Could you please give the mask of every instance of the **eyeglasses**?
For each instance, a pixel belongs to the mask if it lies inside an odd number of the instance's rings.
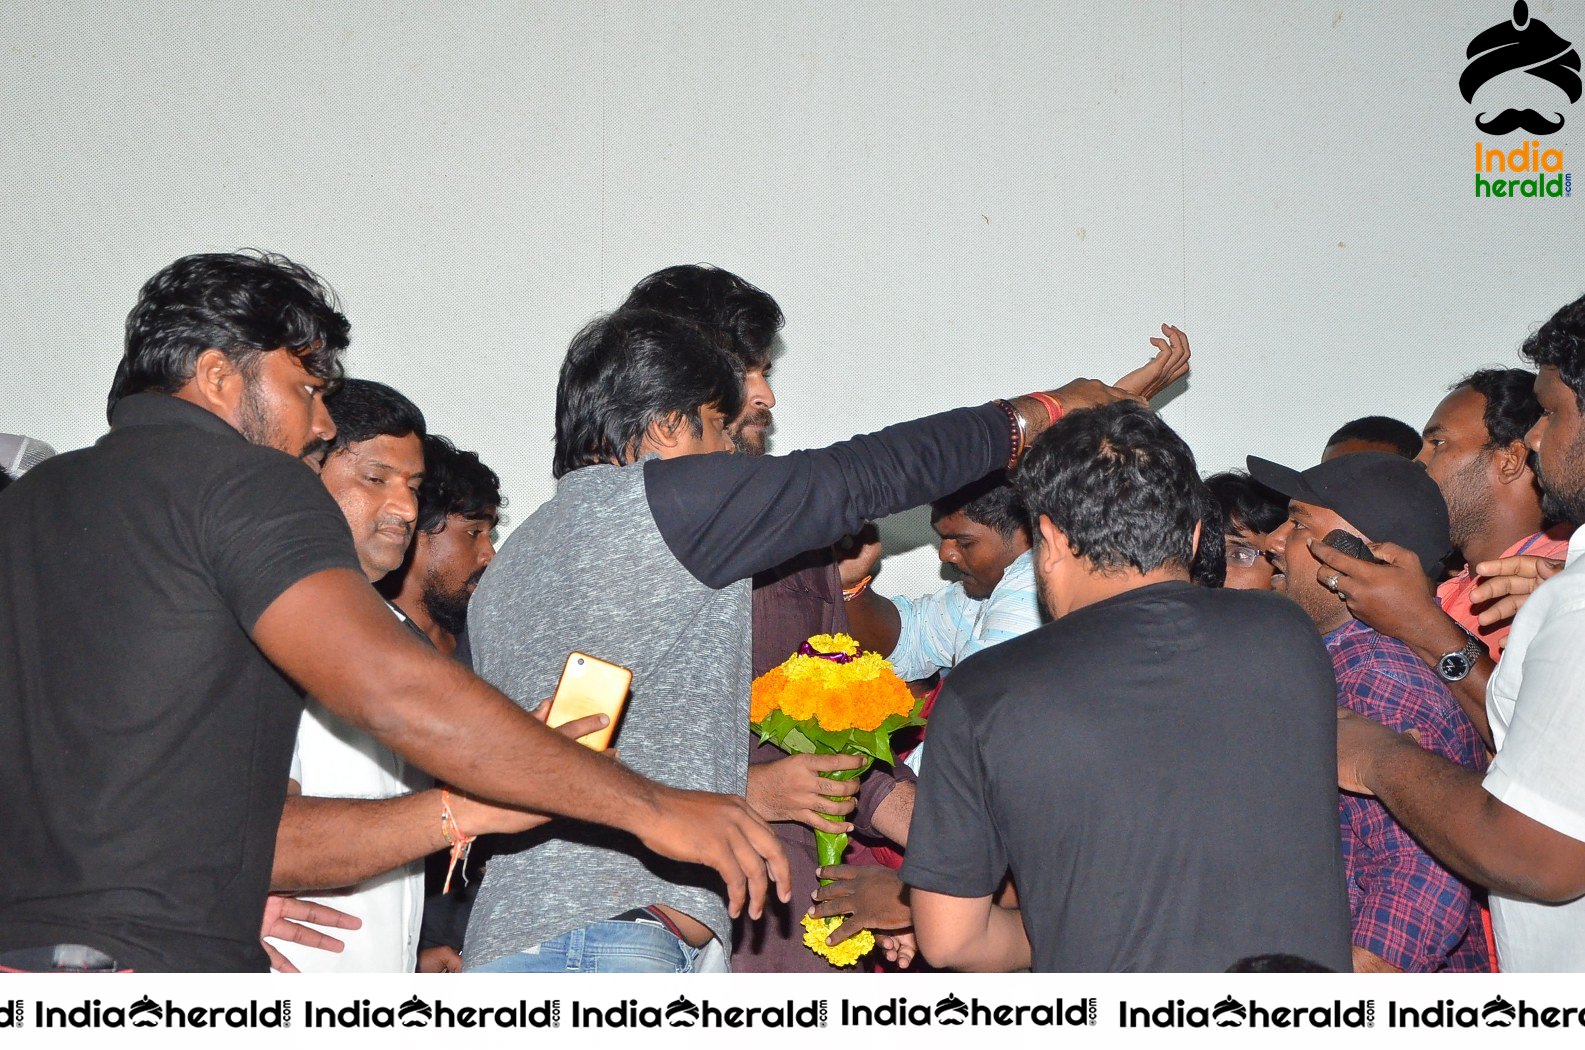
[[[1259,550],[1241,543],[1229,541],[1226,548],[1226,557],[1229,565],[1247,568],[1252,566],[1263,557],[1263,553]]]

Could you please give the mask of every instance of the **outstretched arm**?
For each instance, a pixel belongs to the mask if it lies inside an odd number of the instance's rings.
[[[671,789],[655,783],[545,728],[502,694],[460,666],[422,645],[398,624],[364,578],[351,569],[329,569],[299,580],[271,603],[253,626],[253,639],[272,662],[344,721],[369,733],[419,767],[469,793],[523,809],[587,820],[630,831],[654,853],[715,868],[726,883],[731,912],[761,913],[768,878],[784,888],[791,884],[785,855],[770,829],[740,798]]]
[[[998,405],[988,405],[929,416],[824,448],[781,456],[688,456],[648,462],[645,469],[646,492],[654,519],[671,552],[699,581],[719,588],[775,566],[803,552],[828,546],[872,519],[920,505],[981,478],[1008,463],[1012,449],[1012,425]],[[1122,400],[1142,401],[1187,373],[1188,342],[1176,329],[1168,339],[1154,340],[1158,351],[1150,363],[1124,377],[1116,387],[1088,379],[1077,379],[1050,392],[1068,412]],[[1033,440],[1053,421],[1045,406],[1033,397],[1012,398],[1027,424],[1026,438]]]
[[[439,787],[384,799],[316,797],[302,795],[297,781],[289,781],[287,797],[277,835],[272,890],[302,892],[351,886],[447,847],[449,842],[442,828],[443,794]],[[465,835],[523,832],[547,822],[552,818],[542,813],[491,804],[456,790],[447,795],[456,827]],[[602,713],[564,724],[555,731],[570,740],[602,728],[610,720]],[[549,710],[543,705],[533,716],[543,721],[540,712]]]
[[[1338,710],[1338,777],[1342,789],[1379,797],[1397,821],[1445,865],[1471,881],[1507,895],[1547,902],[1565,902],[1585,894],[1585,844],[1531,819],[1485,792],[1479,775],[1419,747],[1413,736],[1398,733],[1351,711]]]

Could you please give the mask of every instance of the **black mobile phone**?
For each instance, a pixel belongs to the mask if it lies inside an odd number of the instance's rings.
[[[1361,538],[1342,529],[1334,529],[1323,538],[1324,543],[1343,553],[1355,558],[1377,564],[1383,563],[1369,549]]]

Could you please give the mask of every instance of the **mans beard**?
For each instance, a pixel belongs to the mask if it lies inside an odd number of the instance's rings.
[[[312,438],[299,449],[292,449],[272,416],[261,393],[261,382],[256,378],[244,375],[242,395],[239,404],[238,430],[246,440],[253,444],[277,449],[295,455],[298,459],[311,460],[310,465],[317,467],[321,463],[329,444],[317,436]]]
[[[1485,487],[1484,478],[1487,456],[1482,454],[1452,476],[1441,489],[1448,509],[1451,539],[1455,550],[1462,556],[1468,547],[1489,527],[1491,498]]]
[[[1577,525],[1585,523],[1585,449],[1580,448],[1583,439],[1578,439],[1563,454],[1559,471],[1563,476],[1555,479],[1543,474],[1540,456],[1535,456],[1534,467],[1537,482],[1542,492],[1541,507],[1544,519]]]
[[[773,421],[771,410],[762,408],[754,412],[744,414],[728,429],[728,436],[736,453],[746,455],[764,455],[767,447],[767,431]]]
[[[433,622],[452,635],[460,635],[466,627],[468,608],[472,596],[466,585],[458,591],[447,591],[435,573],[431,572],[425,578],[421,598],[422,603]],[[476,585],[482,574],[482,569],[469,577],[467,583]]]

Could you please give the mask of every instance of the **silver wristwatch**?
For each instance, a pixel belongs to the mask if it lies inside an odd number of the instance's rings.
[[[1452,683],[1463,680],[1472,671],[1486,647],[1476,636],[1465,630],[1468,640],[1462,648],[1443,654],[1438,660],[1435,666],[1436,671],[1445,682]]]

